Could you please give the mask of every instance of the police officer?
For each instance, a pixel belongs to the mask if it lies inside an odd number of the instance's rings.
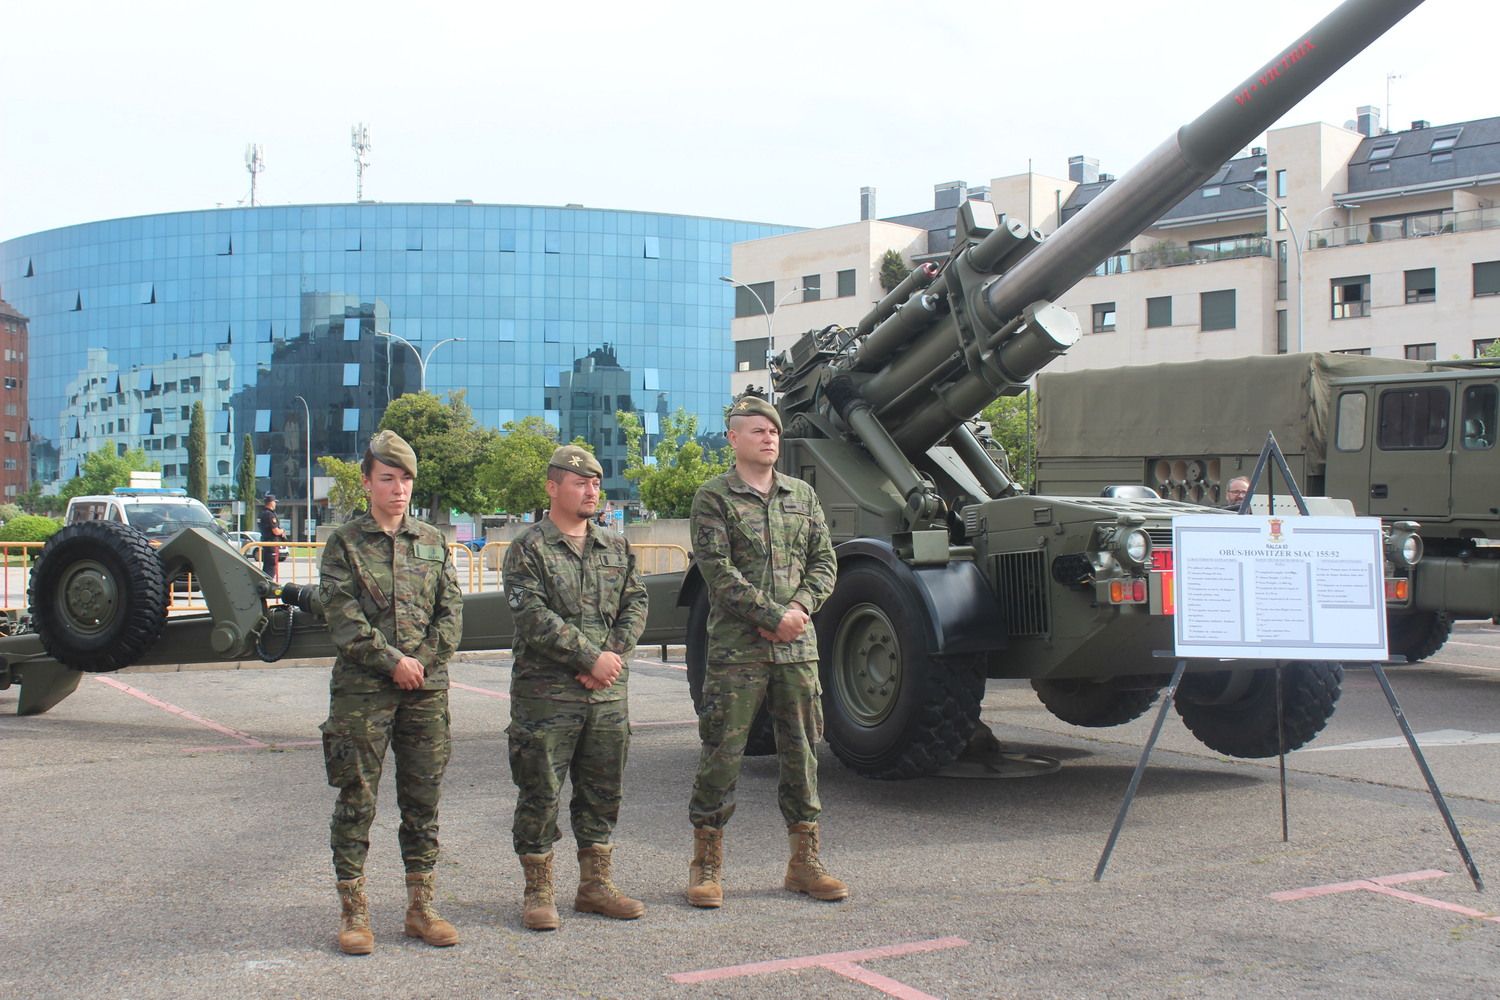
[[[735,810],[734,791],[751,725],[762,704],[767,702],[774,725],[780,771],[778,802],[789,831],[791,851],[784,887],[825,901],[847,898],[846,884],[829,874],[819,859],[819,803],[814,745],[823,731],[816,639],[810,617],[834,590],[836,563],[820,503],[808,483],[775,471],[782,427],[779,412],[763,398],[747,394],[734,403],[725,418],[735,467],[701,486],[693,501],[690,528],[694,554],[709,596],[708,658],[699,726],[702,753],[689,809],[696,842],[686,897],[695,907],[722,906],[723,829]]]
[[[433,910],[434,868],[438,853],[438,810],[441,780],[450,755],[447,666],[461,638],[462,596],[443,535],[407,512],[418,464],[410,446],[396,433],[384,429],[372,437],[361,464],[363,486],[369,497],[369,512],[339,526],[328,540],[322,557],[320,595],[331,639],[339,651],[332,671],[329,719],[321,726],[329,784],[339,790],[331,825],[331,845],[342,911],[338,946],[346,954],[368,954],[373,948],[363,870],[386,747],[394,746],[397,800],[401,815],[399,837],[408,893],[404,932],[439,947],[458,943],[457,930]]]
[[[602,470],[592,453],[572,444],[554,450],[547,471],[548,515],[510,543],[503,562],[503,582],[515,622],[514,661],[511,685],[511,722],[507,732],[512,776],[518,791],[513,827],[513,842],[525,874],[523,921],[527,928],[546,931],[560,926],[553,891],[553,844],[561,837],[556,819],[563,779],[572,776],[571,825],[578,848],[580,878],[574,910],[633,920],[645,912],[645,905],[624,895],[612,882],[612,831],[618,818],[629,737],[627,692],[628,662],[647,619],[647,595],[628,542],[621,535],[604,530],[592,520],[598,504]]]
[[[263,506],[258,518],[258,529],[261,535],[262,544],[260,550],[263,572],[274,581],[277,577],[279,558],[279,541],[285,536],[276,513],[277,497],[269,492],[264,495]]]

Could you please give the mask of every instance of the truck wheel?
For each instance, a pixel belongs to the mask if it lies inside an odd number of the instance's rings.
[[[837,757],[862,776],[884,779],[912,778],[930,774],[954,761],[963,752],[978,722],[985,683],[981,659],[973,656],[935,657],[928,652],[916,608],[885,568],[869,563],[841,569],[833,595],[818,613],[818,631],[827,739]]]
[[[1225,755],[1244,758],[1264,758],[1278,755],[1275,669],[1257,669],[1242,694],[1228,702],[1207,703],[1193,700],[1192,692],[1211,685],[1182,685],[1174,704],[1185,725],[1202,744]],[[1282,688],[1283,718],[1286,751],[1296,750],[1312,740],[1324,727],[1333,714],[1340,692],[1343,670],[1338,663],[1295,661],[1283,665]],[[1199,674],[1200,681],[1211,682],[1214,678]]]
[[[706,586],[699,590],[689,611],[686,641],[686,663],[690,694],[695,712],[701,714],[703,701],[703,691],[707,665],[707,629],[709,604]],[[753,722],[745,750],[746,756],[768,756],[776,753],[774,730],[767,708],[763,703]]]
[[[61,663],[78,670],[96,672],[113,671],[136,662],[158,639],[166,622],[167,591],[160,557],[141,532],[124,525],[100,520],[67,525],[51,537],[41,551],[32,570],[28,594],[34,626],[47,653]]]
[[[1107,727],[1125,724],[1137,718],[1147,711],[1156,700],[1164,684],[1136,689],[1119,689],[1114,683],[1080,679],[1043,680],[1035,679],[1031,683],[1041,702],[1055,717],[1069,724],[1086,727]]]
[[[1453,617],[1439,611],[1406,615],[1391,616],[1389,620],[1388,647],[1393,658],[1403,658],[1411,664],[1425,659],[1439,651],[1451,635]]]

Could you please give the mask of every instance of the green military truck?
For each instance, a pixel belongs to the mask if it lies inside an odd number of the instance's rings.
[[[1416,568],[1410,607],[1393,612],[1390,633],[1391,652],[1413,661],[1432,655],[1447,640],[1453,620],[1494,618],[1500,614],[1500,456],[1496,450],[1500,366],[1485,362],[1421,362],[1342,354],[1304,353],[1042,374],[1038,377],[1037,493],[1071,496],[1125,483],[1150,485],[1162,496],[1220,507],[1230,479],[1249,474],[1269,432],[1273,432],[1304,492],[1349,500],[1357,514],[1419,523],[1426,555]]]

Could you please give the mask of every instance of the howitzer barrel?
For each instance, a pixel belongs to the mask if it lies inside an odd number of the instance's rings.
[[[1420,4],[1421,0],[1347,0],[1311,29],[1302,34],[1275,59],[1161,144],[1140,164],[1108,188],[1043,243],[973,297],[972,324],[985,337],[994,337],[1030,304],[1056,299],[1155,221],[1330,75]],[[959,368],[951,322],[941,322],[923,333],[863,386],[865,397],[894,431],[893,438],[910,454],[923,452],[950,432],[959,414],[966,419],[998,396],[994,372],[969,370],[935,394],[912,394],[913,386],[934,385]],[[920,400],[896,413],[886,409],[897,398]],[[1007,368],[1006,377],[1025,379],[1035,372]],[[1045,352],[1028,352],[1045,364]],[[991,340],[986,346],[994,351],[1003,345]],[[1024,327],[1009,336],[1027,336]]]
[[[856,336],[863,336],[870,333],[896,311],[914,292],[931,284],[938,273],[938,266],[931,262],[925,262],[916,267],[893,289],[877,303],[867,315],[860,320],[855,329]]]

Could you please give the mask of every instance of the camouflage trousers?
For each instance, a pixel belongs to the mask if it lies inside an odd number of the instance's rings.
[[[821,811],[817,787],[817,765],[814,746],[823,736],[823,715],[817,662],[779,663],[710,664],[705,678],[703,708],[699,716],[700,760],[690,805],[690,818],[695,827],[723,828],[735,811],[735,791],[751,726],[763,702],[768,704],[775,734],[779,766],[778,805],[787,824],[817,821]]]
[[[511,774],[518,791],[513,827],[513,838],[516,854],[546,854],[561,836],[557,822],[563,779],[571,778],[573,792],[570,804],[571,827],[579,848],[608,843],[621,808],[623,775],[629,744],[628,702],[624,699],[591,703],[518,697],[511,700],[511,721],[507,731]]]
[[[332,818],[330,839],[335,871],[340,881],[361,876],[369,845],[369,828],[375,817],[378,787],[388,746],[394,748],[397,802],[400,812],[399,843],[407,873],[431,872],[438,856],[438,809],[442,779],[451,751],[447,690],[397,691],[360,694],[339,694],[332,696],[329,719],[321,726],[328,783],[339,791]]]

